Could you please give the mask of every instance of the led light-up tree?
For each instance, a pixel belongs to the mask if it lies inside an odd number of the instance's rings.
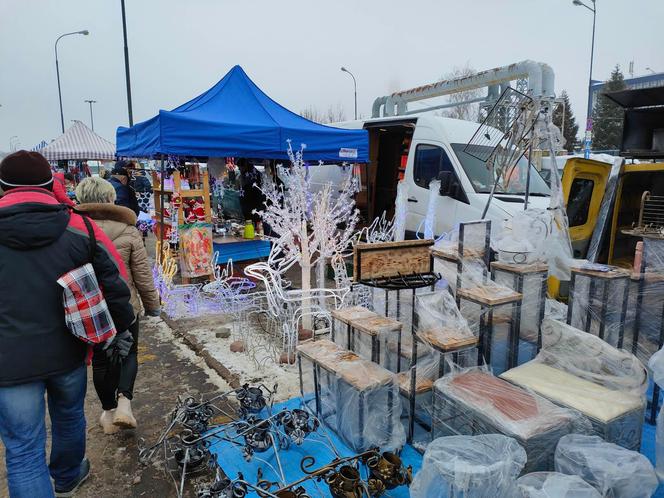
[[[308,293],[311,289],[311,270],[318,261],[318,285],[324,288],[324,271],[326,258],[343,253],[349,245],[353,237],[358,219],[358,212],[354,206],[354,196],[357,190],[357,184],[351,173],[341,187],[339,196],[333,196],[333,186],[328,184],[313,194],[307,167],[303,158],[303,149],[294,153],[289,141],[288,153],[291,164],[289,168],[281,168],[280,177],[283,183],[279,184],[269,176],[264,179],[261,189],[265,197],[265,209],[258,212],[264,223],[268,225],[275,234],[271,239],[277,244],[277,250],[281,251],[276,270],[283,274],[297,262],[301,268],[301,285],[303,293],[302,306],[303,328],[311,329],[311,319],[307,311],[310,305]]]

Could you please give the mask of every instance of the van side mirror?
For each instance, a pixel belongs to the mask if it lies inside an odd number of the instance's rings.
[[[452,172],[448,171],[440,171],[437,178],[441,181],[439,194],[442,196],[448,196],[452,194],[453,186],[453,176]]]

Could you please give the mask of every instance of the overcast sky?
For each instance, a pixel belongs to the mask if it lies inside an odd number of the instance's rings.
[[[210,87],[237,63],[270,96],[296,113],[310,105],[324,111],[331,105],[342,104],[349,119],[353,111],[352,79],[338,69],[343,65],[353,71],[358,81],[358,111],[368,117],[375,97],[397,90],[435,81],[454,67],[468,63],[478,71],[527,59],[549,63],[556,74],[556,92],[567,89],[580,126],[584,128],[592,14],[568,0],[299,0],[126,0],[134,116],[135,123],[151,117],[161,109],[171,109]],[[49,141],[61,133],[53,43],[61,33],[89,29],[90,36],[67,36],[58,45],[66,127],[76,118],[89,125],[88,99],[98,100],[94,107],[95,130],[114,143],[116,126],[127,124],[120,0],[1,0],[0,9],[0,150],[8,150],[11,136],[17,136],[23,148],[30,148],[43,139]],[[606,79],[615,63],[627,72],[629,61],[634,59],[635,75],[646,74],[646,66],[664,72],[664,0],[597,0],[597,28],[594,79]]]

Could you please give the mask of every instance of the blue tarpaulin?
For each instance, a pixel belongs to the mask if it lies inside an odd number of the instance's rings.
[[[349,130],[327,126],[310,121],[290,111],[274,101],[264,93],[253,83],[240,66],[235,66],[220,81],[207,91],[188,102],[170,111],[160,110],[157,116],[128,128],[118,127],[116,139],[117,155],[123,157],[155,157],[159,155],[195,156],[200,157],[248,157],[266,159],[287,159],[287,140],[291,140],[294,149],[299,149],[301,144],[306,144],[305,157],[310,160],[360,162],[368,162],[368,133],[364,130]]]

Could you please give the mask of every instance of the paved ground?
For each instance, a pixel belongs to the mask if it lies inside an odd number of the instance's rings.
[[[172,333],[165,323],[158,319],[142,322],[141,341],[139,352],[140,367],[133,406],[139,425],[138,429],[111,436],[104,436],[96,421],[101,409],[90,379],[86,404],[86,414],[88,422],[88,447],[87,452],[92,464],[92,476],[76,495],[76,498],[175,497],[174,487],[169,477],[153,466],[145,467],[138,463],[138,452],[137,443],[141,437],[148,441],[155,441],[160,432],[178,394],[189,393],[196,395],[204,395],[227,390],[227,384]],[[0,448],[3,455],[0,459],[0,497],[8,497],[4,464],[4,448]],[[191,489],[186,496],[192,496]]]

